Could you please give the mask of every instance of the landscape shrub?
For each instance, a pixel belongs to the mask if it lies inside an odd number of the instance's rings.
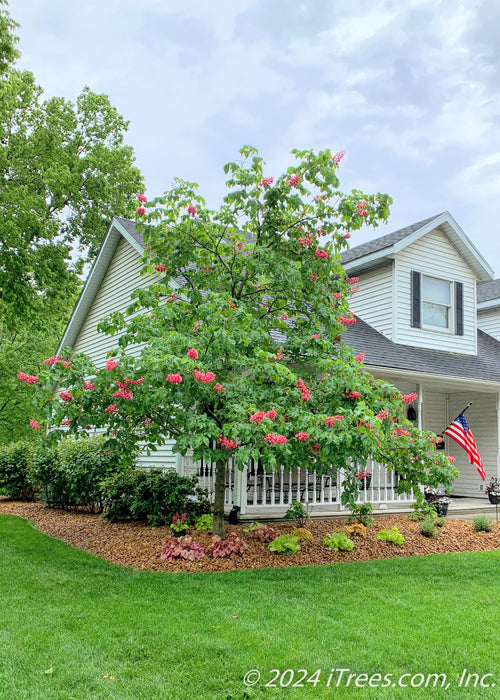
[[[187,513],[187,521],[193,522],[202,515],[208,514],[212,507],[206,497],[206,492],[197,486],[197,478],[182,476],[173,470],[134,468],[116,474],[104,480],[101,485],[104,501],[104,516],[110,521],[131,519],[150,523],[155,526],[170,523],[175,513]]]
[[[200,531],[205,530],[209,531],[213,531],[213,519],[214,521],[213,513],[205,513],[198,518],[195,523],[195,528]]]
[[[293,537],[297,537],[299,541],[311,541],[313,540],[313,536],[311,532],[307,528],[299,527],[300,528],[295,528],[291,533]]]
[[[391,542],[398,545],[403,545],[405,541],[404,537],[398,530],[397,526],[393,526],[390,530],[385,530],[387,529],[380,530],[376,537],[377,540],[382,541],[386,541]]]
[[[33,464],[33,478],[40,485],[41,495],[49,507],[74,508],[79,507],[94,512],[103,512],[103,492],[101,486],[103,480],[125,468],[122,462],[108,447],[104,435],[80,439],[65,438],[55,446],[35,454]]]
[[[428,537],[435,537],[438,533],[436,529],[436,520],[432,518],[426,518],[420,522],[420,532],[423,536]]]
[[[226,539],[222,540],[220,536],[214,534],[212,538],[212,543],[209,548],[209,550],[214,558],[234,557],[236,554],[240,554],[248,548],[248,544],[243,540],[240,537],[236,531],[233,531],[228,534]]]
[[[295,520],[299,527],[304,527],[306,521],[310,518],[310,514],[312,510],[312,506],[307,503],[303,504],[297,500],[293,500],[291,505],[286,512],[284,516],[284,520]]]
[[[478,515],[473,518],[473,530],[476,532],[484,531],[485,532],[490,532],[493,528],[493,521],[485,515]]]
[[[345,530],[347,536],[350,537],[355,536],[366,537],[367,533],[367,529],[365,525],[357,522],[347,526]]]
[[[352,551],[354,548],[354,542],[350,540],[344,532],[339,533],[328,533],[323,542],[324,545],[335,551],[343,550],[344,551]]]
[[[288,555],[298,552],[301,548],[298,542],[298,537],[286,534],[282,534],[277,537],[271,542],[269,543],[268,548],[269,550],[279,554],[283,554]]]
[[[365,502],[363,503],[359,503],[354,505],[351,510],[352,514],[349,518],[349,522],[358,522],[362,524],[366,527],[372,526],[374,518],[372,512],[373,514],[373,505],[369,502]]]
[[[36,497],[37,491],[37,487],[33,480],[33,462],[34,448],[33,444],[26,441],[20,441],[11,443],[7,445],[0,446],[0,494],[15,500],[32,500]]]

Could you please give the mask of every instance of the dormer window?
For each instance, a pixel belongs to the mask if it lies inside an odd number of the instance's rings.
[[[422,325],[452,330],[452,283],[444,280],[422,275]]]
[[[425,275],[417,271],[411,271],[411,326],[425,330],[450,331],[457,335],[463,335],[463,282],[445,280]]]

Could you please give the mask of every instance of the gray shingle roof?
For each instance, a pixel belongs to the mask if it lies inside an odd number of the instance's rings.
[[[145,242],[142,234],[138,231],[134,222],[129,220],[122,217],[117,216],[113,218],[115,218],[140,245],[144,248]]]
[[[500,279],[482,282],[478,282],[477,287],[477,301],[480,302],[489,301],[495,299],[500,299]]]
[[[500,342],[496,340],[482,331],[478,330],[478,355],[474,356],[397,344],[387,338],[362,320],[358,318],[356,324],[347,327],[343,337],[346,343],[352,347],[357,352],[365,352],[364,363],[367,365],[449,376],[500,382]]]
[[[365,243],[352,248],[342,253],[342,262],[346,263],[391,246],[416,232],[421,228],[443,214],[441,213],[416,223],[383,236],[374,239]]]

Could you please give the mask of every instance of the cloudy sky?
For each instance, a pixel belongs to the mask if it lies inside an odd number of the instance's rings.
[[[79,3],[62,0],[11,0],[9,10],[20,25],[22,66],[32,70],[47,94],[75,98],[84,85],[105,93],[131,123],[128,137],[145,177],[148,196],[156,196],[169,187],[174,175],[197,181],[210,206],[216,206],[225,192],[222,164],[235,158],[241,144],[256,145],[267,162],[267,175],[277,175],[291,163],[290,150],[295,147],[329,148],[347,152],[340,169],[341,188],[386,192],[394,198],[393,214],[387,227],[356,232],[350,242],[354,245],[448,209],[500,277],[500,222],[495,208],[500,202],[500,3],[496,0],[179,0],[91,0]]]

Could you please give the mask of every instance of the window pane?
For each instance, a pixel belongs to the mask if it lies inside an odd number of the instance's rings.
[[[427,277],[423,277],[423,299],[426,301],[444,305],[450,305],[450,283],[445,281]]]
[[[449,316],[447,307],[436,304],[425,302],[423,302],[423,321],[424,325],[429,325],[447,329],[449,327],[448,318]]]

